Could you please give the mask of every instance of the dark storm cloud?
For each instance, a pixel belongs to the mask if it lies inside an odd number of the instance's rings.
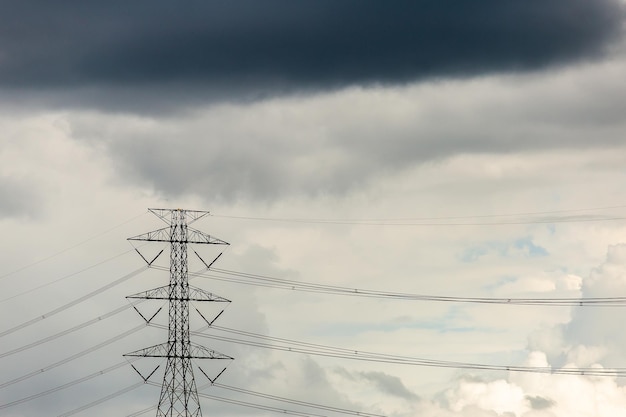
[[[528,70],[597,56],[618,35],[624,13],[616,0],[479,0],[460,2],[433,0],[394,1],[338,0],[237,0],[175,2],[167,1],[25,1],[3,2],[0,8],[0,88],[28,96],[33,93],[66,94],[70,90],[96,101],[115,102],[115,91],[128,94],[123,99],[133,101],[137,92],[151,94],[168,93],[169,98],[200,97],[209,93],[221,96],[246,96],[304,89],[325,89],[366,83],[399,83],[432,76],[462,76],[495,71]]]

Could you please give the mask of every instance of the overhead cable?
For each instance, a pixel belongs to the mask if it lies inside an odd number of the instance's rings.
[[[4,331],[0,333],[0,337],[3,337],[14,332],[57,314],[70,308],[109,289],[114,287],[148,269],[147,265],[142,267],[132,272],[93,291],[82,296],[59,307],[25,322]]]
[[[38,260],[6,273],[0,275],[0,280],[1,280],[9,276],[22,271],[36,265],[44,262],[71,250],[80,246],[88,242],[96,239],[106,234],[139,218],[146,214],[146,212],[141,214],[133,217],[107,229],[99,233],[61,250]]]
[[[0,353],[0,358],[12,355],[51,341],[99,322],[131,308],[140,303],[146,300],[138,300],[133,303],[124,305],[107,313],[89,320],[65,330],[44,338],[40,339],[36,341],[2,353]]]
[[[212,395],[204,393],[198,392],[198,396],[200,397],[242,406],[259,410],[270,411],[276,412],[282,414],[298,416],[303,417],[327,417],[327,416],[314,413],[299,411],[292,410],[258,404],[217,396]],[[146,382],[149,384],[155,386],[160,386],[159,384],[152,382]]]
[[[0,303],[8,301],[30,293],[40,289],[51,285],[59,282],[66,279],[80,274],[115,259],[133,251],[132,249],[117,254],[104,260],[91,265],[82,269],[48,282],[13,295],[0,300]]]
[[[578,209],[543,211],[526,212],[503,214],[494,214],[459,216],[417,217],[356,219],[308,218],[262,217],[210,214],[214,217],[229,219],[293,223],[339,225],[386,226],[479,226],[502,225],[558,223],[592,222],[622,220],[626,219],[624,216],[594,216],[590,214],[584,215],[554,216],[558,214],[595,211],[626,208],[626,204],[611,206]],[[450,222],[450,220],[466,220],[492,218],[508,218],[513,219],[490,222]],[[551,217],[528,217],[528,216],[551,215]]]
[[[72,410],[59,415],[58,417],[67,417],[78,413],[112,399],[131,391],[145,384],[143,381],[126,387],[108,395],[99,399]]]
[[[240,405],[246,404],[251,407],[261,409],[268,411],[274,411],[283,414],[292,414],[289,410],[285,410],[281,408],[276,408],[270,409],[257,407],[265,407],[253,403],[233,402],[234,400],[216,396],[210,396],[199,391],[210,386],[245,394],[282,402],[298,405],[310,408],[319,409],[347,415],[354,415],[366,417],[386,417],[383,415],[351,410],[308,402],[295,400],[283,397],[261,393],[245,389],[217,383],[207,384],[198,387],[198,395],[205,398],[210,398],[217,401],[221,401],[225,400]],[[127,417],[136,417],[157,408],[152,406],[126,416]],[[151,385],[157,386],[159,385],[151,382]],[[305,415],[313,415],[306,412]],[[301,415],[299,411],[296,415]]]
[[[77,359],[130,335],[145,327],[145,323],[135,327],[117,335],[91,347],[54,363],[13,379],[0,384],[0,390],[6,387],[30,378]]]
[[[351,410],[330,406],[317,404],[309,402],[296,400],[263,393],[218,383],[214,383],[213,386],[223,389],[253,396],[292,404],[329,411],[352,415],[356,415],[366,417],[386,417],[382,415],[364,412]]]
[[[567,306],[590,307],[626,307],[626,297],[551,298],[526,298],[504,297],[462,297],[406,293],[344,287],[332,285],[290,280],[267,276],[217,268],[213,268],[211,273],[189,273],[190,276],[254,286],[305,292],[361,297],[414,301],[451,302],[458,303],[488,304],[541,306]],[[161,267],[152,267],[156,269],[166,269]]]
[[[517,372],[587,376],[622,377],[626,377],[626,368],[614,368],[610,369],[593,367],[589,368],[554,368],[550,366],[540,367],[509,365],[496,365],[462,362],[436,360],[371,352],[314,344],[281,338],[266,336],[212,325],[213,329],[243,335],[257,339],[268,340],[274,343],[268,343],[261,341],[240,339],[229,337],[193,332],[195,336],[216,340],[269,349],[320,356],[364,361],[368,362],[387,363],[420,366],[447,368]]]
[[[131,360],[121,362],[104,369],[81,378],[76,379],[65,384],[19,399],[6,403],[0,405],[0,410],[24,403],[59,391],[84,382],[86,381],[105,374],[118,369],[140,358],[134,358]]]

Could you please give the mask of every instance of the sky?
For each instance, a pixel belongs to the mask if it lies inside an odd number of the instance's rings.
[[[211,212],[192,226],[230,243],[227,247],[193,247],[205,261],[223,252],[214,268],[295,281],[369,290],[456,297],[545,298],[618,297],[626,295],[626,84],[625,4],[620,0],[476,0],[471,2],[342,0],[191,1],[184,4],[162,1],[0,2],[0,229],[0,415],[42,417],[79,414],[92,416],[133,415],[158,403],[159,388],[144,383],[122,355],[167,340],[165,331],[145,323],[124,297],[167,284],[168,272],[146,268],[136,249],[150,260],[166,245],[130,243],[126,239],[164,226],[147,208],[179,208]],[[306,343],[432,360],[510,366],[613,369],[626,367],[626,344],[619,307],[494,305],[357,297],[254,286],[220,280],[227,275],[212,274],[192,277],[192,284],[231,300],[228,305],[194,304],[204,315],[222,327]],[[216,382],[256,392],[393,417],[615,417],[626,408],[625,378],[458,369],[372,362],[266,349],[193,335],[192,340],[236,359],[199,363],[209,376],[227,367]],[[203,398],[202,413],[222,417],[277,414]],[[200,392],[294,411],[301,408],[211,386]],[[152,301],[135,306],[147,318],[160,309],[153,323],[168,324],[163,303]],[[132,363],[144,376],[160,365],[150,381],[161,384],[163,364],[149,358]],[[237,337],[214,328],[203,332],[210,337]],[[200,271],[204,265],[192,253],[189,270]],[[168,268],[168,257],[162,254],[153,265]],[[192,308],[192,328],[204,325]],[[65,332],[89,320],[94,323],[72,332]],[[199,387],[209,382],[196,370]],[[328,417],[336,413],[306,409]]]

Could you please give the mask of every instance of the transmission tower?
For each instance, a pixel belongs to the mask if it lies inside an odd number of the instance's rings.
[[[228,300],[188,284],[188,244],[201,244],[228,245],[228,243],[188,226],[188,225],[209,214],[208,212],[177,209],[150,209],[151,212],[167,223],[167,227],[129,238],[129,241],[167,242],[170,246],[170,276],[169,285],[160,287],[132,295],[126,298],[168,300],[169,312],[168,342],[160,344],[129,353],[123,356],[166,358],[166,363],[156,417],[195,417],[202,416],[192,364],[192,359],[233,359],[230,357],[191,342],[190,338],[189,301],[230,302]],[[150,262],[138,250],[137,252],[150,266],[163,250]],[[146,382],[156,369],[146,378],[132,366]],[[148,323],[155,317],[156,313],[149,319],[143,318]],[[200,367],[200,370],[213,382],[215,378],[211,379]],[[211,266],[200,258],[207,268]],[[210,325],[206,318],[200,314],[205,321]]]

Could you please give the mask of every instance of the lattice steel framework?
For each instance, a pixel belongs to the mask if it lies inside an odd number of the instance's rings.
[[[126,354],[125,356],[153,357],[166,358],[166,364],[156,417],[197,417],[202,415],[192,365],[192,359],[232,359],[230,357],[190,342],[189,301],[230,302],[228,300],[198,288],[190,286],[188,280],[188,261],[187,244],[205,244],[228,245],[228,243],[197,230],[190,228],[189,224],[209,214],[208,212],[177,209],[150,209],[151,212],[167,223],[168,227],[129,238],[130,241],[170,242],[170,276],[169,285],[132,295],[126,298],[135,298],[168,300],[169,314],[168,342]],[[140,254],[149,265],[153,262],[149,262]]]

